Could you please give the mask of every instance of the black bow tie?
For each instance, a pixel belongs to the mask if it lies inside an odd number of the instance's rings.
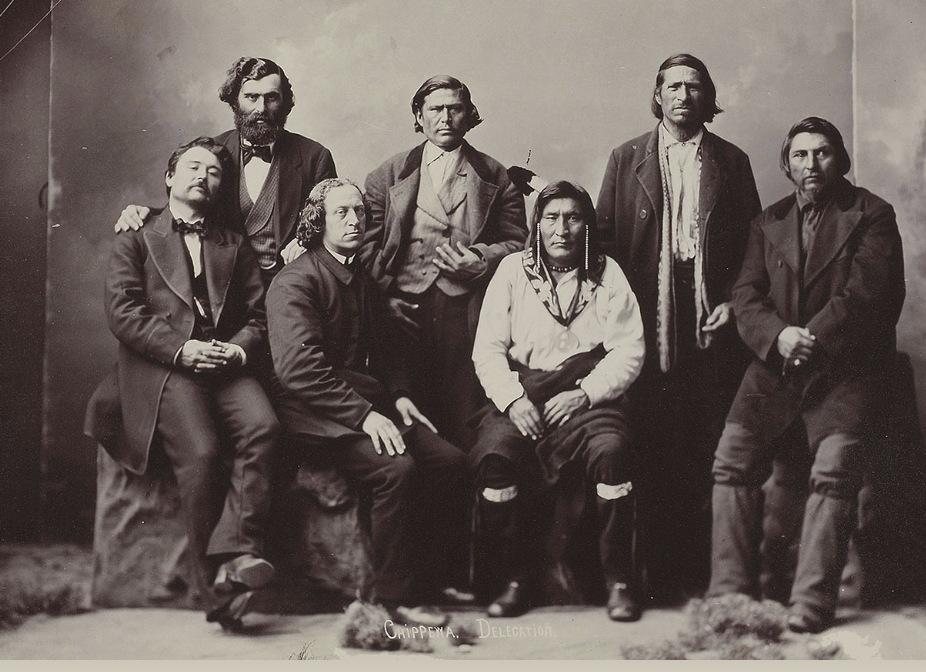
[[[172,225],[174,230],[179,232],[183,235],[191,234],[191,233],[203,236],[205,232],[205,227],[203,221],[199,221],[188,223],[181,219],[174,219]]]
[[[261,146],[241,144],[243,165],[247,165],[251,158],[255,156],[261,159],[268,164],[272,162],[272,156],[271,147],[268,145]]]

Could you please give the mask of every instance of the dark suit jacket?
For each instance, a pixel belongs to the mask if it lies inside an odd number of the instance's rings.
[[[833,186],[833,197],[825,210],[806,262],[802,280],[800,272],[800,232],[795,193],[766,208],[752,223],[746,255],[733,294],[739,334],[758,358],[749,368],[742,386],[755,387],[761,377],[773,385],[782,375],[782,361],[776,347],[777,336],[787,325],[806,326],[817,339],[819,349],[801,372],[807,386],[814,386],[816,396],[829,394],[850,379],[861,392],[874,393],[876,380],[892,368],[896,345],[895,327],[905,298],[902,246],[893,208],[879,197],[840,178]],[[850,419],[864,412],[870,403],[855,392],[840,413]],[[748,402],[738,397],[730,418],[745,413]],[[774,423],[774,417],[756,421]]]
[[[597,203],[598,228],[603,250],[619,262],[628,279],[640,305],[647,346],[647,368],[658,365],[658,351],[656,347],[657,281],[663,211],[663,190],[658,151],[658,126],[653,131],[628,142],[613,150],[608,163]],[[762,210],[748,156],[739,148],[704,129],[699,200],[701,225],[700,232],[705,264],[704,268],[707,296],[711,309],[730,299],[732,286],[740,267],[746,244],[750,221]]]
[[[330,151],[314,140],[285,130],[273,148],[280,160],[280,180],[278,200],[272,216],[272,221],[278,253],[294,238],[299,211],[314,186],[323,179],[336,177],[335,165]],[[245,233],[244,222],[239,205],[240,163],[240,134],[234,129],[217,136],[215,140],[226,146],[232,156],[236,170],[232,175],[223,178],[223,183],[229,185],[228,196],[221,205],[223,221],[241,233]],[[251,198],[256,200],[258,195],[252,193]]]
[[[317,245],[284,267],[271,283],[267,299],[269,335],[275,371],[285,391],[277,409],[281,422],[286,430],[323,445],[329,439],[358,434],[363,421],[372,408],[386,415],[394,416],[393,398],[408,387],[401,371],[393,366],[383,330],[385,307],[378,287],[362,268],[353,273],[340,263],[322,245]]]
[[[194,326],[193,294],[186,249],[181,236],[172,230],[170,212],[166,209],[142,230],[118,234],[115,239],[105,286],[105,306],[110,328],[120,342],[117,369],[125,441],[104,445],[116,460],[135,473],[144,473],[156,426],[162,389],[174,366],[174,356],[192,334]],[[250,247],[242,235],[211,225],[202,240],[204,266],[217,339],[240,345],[249,357],[255,356],[266,330],[263,289],[258,266]]]
[[[414,219],[421,174],[421,163],[424,147],[423,143],[413,149],[396,155],[388,160],[367,177],[365,187],[371,213],[361,254],[364,265],[384,290],[389,288],[403,260]],[[472,247],[482,253],[488,264],[486,272],[473,281],[473,290],[483,290],[503,257],[522,248],[527,235],[523,197],[509,179],[505,168],[495,160],[464,142],[461,150],[476,174],[475,184],[467,194],[468,213],[475,223]]]

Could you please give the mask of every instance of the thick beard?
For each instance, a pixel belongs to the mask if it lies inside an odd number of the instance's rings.
[[[280,137],[286,122],[286,115],[281,114],[275,115],[255,112],[250,114],[244,113],[236,104],[233,109],[236,127],[243,138],[254,145],[267,145],[275,141]],[[260,120],[264,120],[264,124],[256,123]]]

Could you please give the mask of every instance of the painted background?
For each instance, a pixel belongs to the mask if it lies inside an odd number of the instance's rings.
[[[507,165],[525,163],[544,177],[576,180],[596,196],[611,148],[655,127],[648,105],[658,64],[670,54],[686,50],[705,60],[718,87],[718,102],[725,110],[709,128],[749,153],[764,206],[784,195],[790,187],[776,165],[781,138],[794,121],[812,114],[830,118],[843,132],[852,153],[854,121],[858,126],[857,169],[863,183],[898,205],[913,290],[923,287],[923,238],[914,228],[926,208],[922,44],[926,2],[850,0],[691,1],[667,0],[653,5],[625,0],[459,0],[443,2],[416,0],[298,1],[67,0],[54,11],[51,37],[50,192],[42,461],[46,467],[45,518],[65,519],[61,534],[77,537],[90,533],[96,448],[80,434],[86,399],[114,361],[116,342],[106,327],[102,304],[102,284],[116,218],[126,203],[163,204],[163,171],[168,155],[179,144],[201,134],[214,135],[233,126],[231,112],[215,95],[228,67],[240,55],[266,56],[278,62],[291,78],[297,100],[287,128],[319,140],[332,151],[340,174],[360,181],[386,158],[423,140],[413,132],[409,100],[420,83],[435,73],[453,74],[468,84],[485,122],[467,136],[473,145]],[[923,304],[912,290],[901,331],[925,386]],[[853,88],[853,46],[859,63]]]

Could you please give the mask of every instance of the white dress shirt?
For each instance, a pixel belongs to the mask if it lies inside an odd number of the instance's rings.
[[[251,158],[244,167],[244,172],[245,180],[249,195],[252,201],[256,203],[270,170],[270,164],[255,156]],[[275,142],[269,145],[272,153]],[[247,141],[242,140],[242,144],[249,145]]]
[[[440,190],[447,176],[451,174],[460,161],[462,145],[458,146],[456,149],[447,151],[440,148],[429,141],[425,144],[422,161],[423,167],[427,169],[428,174],[430,175],[433,187],[436,193]]]
[[[481,312],[472,354],[477,375],[490,400],[502,413],[524,393],[517,373],[510,369],[509,358],[535,370],[552,371],[573,355],[588,352],[603,344],[607,354],[579,384],[593,406],[603,401],[615,399],[625,392],[641,371],[645,353],[643,327],[636,298],[617,262],[607,257],[601,285],[597,286],[589,303],[566,328],[549,313],[528,280],[522,265],[522,252],[509,255],[503,259],[488,286]],[[560,305],[570,305],[578,280],[578,271],[570,271],[559,280],[556,290]]]
[[[202,262],[202,241],[200,236],[195,233],[188,233],[183,235],[183,239],[191,261],[193,269],[193,279],[197,278],[203,273]],[[228,344],[230,348],[237,350],[243,366],[246,362],[246,354],[242,347],[236,344]],[[205,221],[202,217],[187,219],[178,216],[171,210],[171,214],[174,219],[183,219],[188,224]],[[182,346],[176,353],[173,361],[176,364],[179,360],[182,349]],[[198,309],[202,315],[206,313],[200,305]],[[193,299],[194,303],[199,304],[198,300],[194,295]]]
[[[673,231],[673,254],[676,259],[683,260],[693,259],[699,244],[699,203],[701,156],[701,141],[703,137],[703,127],[694,137],[682,143],[676,139],[664,124],[659,124],[659,137],[660,151],[665,152],[666,162],[669,174],[667,181],[671,200],[671,208]]]

